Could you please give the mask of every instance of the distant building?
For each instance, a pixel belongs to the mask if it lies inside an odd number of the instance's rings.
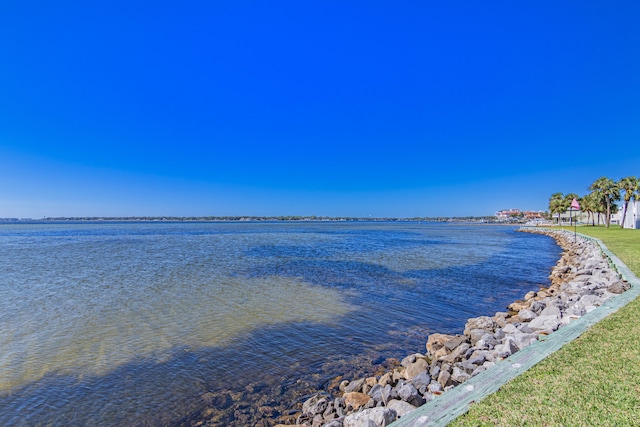
[[[497,221],[502,222],[539,222],[545,218],[545,213],[542,211],[530,211],[522,210],[515,208],[497,211],[495,215]]]
[[[640,201],[630,201],[627,209],[626,216],[624,213],[625,209],[624,202],[617,213],[611,215],[611,223],[620,225],[624,215],[624,228],[633,229],[640,229]]]
[[[588,213],[580,210],[568,210],[562,213],[558,219],[558,214],[554,214],[552,217],[552,222],[557,225],[568,225],[574,222],[578,224],[589,223],[589,217]]]
[[[526,220],[534,220],[543,219],[545,215],[543,211],[523,211],[523,215]]]
[[[510,209],[506,210],[503,210],[496,212],[495,216],[496,216],[498,220],[502,220],[513,219],[513,218],[521,216],[521,211],[518,209]]]

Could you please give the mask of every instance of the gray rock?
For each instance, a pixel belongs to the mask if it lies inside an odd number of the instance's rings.
[[[487,331],[482,329],[473,329],[469,331],[469,339],[472,346],[475,346],[478,341],[481,340],[484,335],[487,334]]]
[[[370,396],[377,402],[385,402],[389,400],[391,395],[392,388],[389,384],[383,385],[377,384],[372,387],[368,394]]]
[[[515,343],[518,348],[518,349],[522,349],[528,346],[534,342],[537,341],[538,335],[539,334],[531,333],[520,333],[514,335]]]
[[[462,358],[466,353],[470,346],[467,342],[460,344],[454,351],[447,355],[442,357],[440,360],[441,360],[448,363],[452,363],[458,360],[462,359]]]
[[[430,393],[439,394],[443,392],[443,390],[442,385],[438,382],[437,381],[433,381],[429,384],[428,389],[428,390]]]
[[[537,314],[539,314],[545,307],[545,303],[541,301],[534,301],[529,308],[532,311]]]
[[[356,380],[355,380],[351,382],[347,385],[346,386],[344,390],[344,393],[349,393],[353,392],[360,391],[365,382],[364,378]]]
[[[420,406],[423,402],[422,403],[422,398],[419,394],[418,390],[410,383],[406,383],[402,385],[395,388],[397,392],[399,397],[404,401],[416,406]]]
[[[539,317],[546,316],[561,316],[561,312],[559,307],[554,303],[550,304],[549,304],[540,312]]]
[[[456,366],[454,366],[452,371],[451,378],[454,381],[458,383],[462,383],[466,381],[471,377],[468,373]]]
[[[413,384],[415,388],[419,390],[423,387],[428,386],[431,382],[431,377],[426,371],[417,375],[411,379],[411,383]]]
[[[439,382],[442,387],[445,387],[450,384],[450,380],[451,376],[449,372],[446,370],[441,370],[438,376],[438,384]]]
[[[496,324],[496,328],[500,327],[500,328],[505,326],[507,324],[506,319],[508,315],[507,313],[503,312],[496,312],[493,318]]]
[[[522,321],[527,322],[528,322],[534,319],[537,315],[534,311],[527,309],[523,309],[518,312],[518,316]]]
[[[509,324],[502,328],[502,332],[506,335],[511,335],[517,333],[518,333],[518,331],[517,327],[513,324]]]
[[[305,414],[312,414],[310,415],[322,414],[328,406],[328,396],[324,393],[317,393],[303,403],[302,408],[302,412]]]
[[[388,402],[387,407],[396,411],[397,417],[401,417],[412,411],[416,409],[417,407],[407,402],[400,400],[392,400]]]
[[[432,377],[433,377],[437,378],[441,370],[441,366],[440,363],[434,363],[430,366],[429,373]]]
[[[405,367],[409,364],[415,362],[416,358],[415,354],[414,354],[407,356],[401,360],[401,366]]]
[[[532,320],[529,324],[530,329],[534,331],[543,331],[549,333],[556,330],[560,324],[560,317],[556,315],[542,315]]]
[[[468,340],[467,336],[461,335],[450,339],[445,342],[444,347],[450,352],[457,348],[463,343],[467,343],[469,341]]]
[[[480,350],[476,350],[468,360],[467,362],[476,365],[480,366],[481,365],[487,360],[487,354],[488,352]]]
[[[485,316],[481,316],[476,318],[472,318],[468,320],[465,326],[464,335],[469,336],[470,331],[474,329],[482,329],[491,332],[493,332],[497,326],[495,321],[491,317]]]
[[[495,347],[495,345],[499,344],[501,342],[492,334],[486,333],[486,334],[482,336],[481,340],[476,343],[476,347],[482,349],[491,349]]]
[[[575,307],[569,307],[565,313],[565,316],[571,318],[569,317],[573,317],[578,318],[583,316],[586,312],[587,311],[582,308],[577,307],[573,306]]]
[[[343,427],[343,422],[338,420],[333,420],[329,422],[322,425],[324,426],[321,427]]]
[[[471,374],[472,377],[477,375],[485,371],[486,371],[487,368],[483,366],[478,366]]]
[[[600,305],[604,302],[602,298],[596,295],[586,295],[581,298],[580,299],[576,305],[581,306],[585,308],[589,306],[596,306],[596,307]]]
[[[504,343],[497,345],[494,350],[497,354],[498,357],[505,358],[510,356],[519,350],[518,349],[515,343],[512,339],[505,339]]]
[[[382,407],[378,407],[374,408],[366,409],[365,410],[351,414],[345,417],[343,425],[345,427],[385,427],[391,423],[396,419],[397,415],[396,411],[394,409]]]
[[[482,362],[477,364],[471,363],[471,362],[467,360],[467,361],[457,363],[456,366],[461,369],[468,374],[471,374],[479,366],[486,360],[482,358]],[[452,377],[455,381],[455,377],[453,374]]]
[[[530,333],[534,333],[533,332],[530,328],[527,323],[525,323],[518,326],[518,331],[526,334]]]

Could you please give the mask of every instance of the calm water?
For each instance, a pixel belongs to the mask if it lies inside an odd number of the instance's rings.
[[[256,414],[255,402],[269,405],[301,398],[315,387],[325,387],[333,376],[367,371],[387,359],[423,350],[428,332],[460,333],[467,318],[503,311],[506,305],[547,281],[547,275],[561,252],[553,240],[544,236],[516,232],[510,227],[399,223],[134,223],[1,224],[0,234],[0,425],[186,425],[211,409],[228,412],[220,418],[227,425],[247,423],[239,414]],[[221,390],[231,397],[220,400]]]

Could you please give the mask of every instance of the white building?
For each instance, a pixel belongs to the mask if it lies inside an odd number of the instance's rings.
[[[619,211],[611,216],[611,224],[620,224],[624,214],[624,228],[635,229],[640,229],[640,201],[630,201],[628,205],[627,212],[625,216],[624,213],[625,207],[622,201]]]

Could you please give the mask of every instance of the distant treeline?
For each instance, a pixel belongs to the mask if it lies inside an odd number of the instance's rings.
[[[40,219],[8,218],[0,219],[0,221],[112,221],[151,221],[184,222],[221,222],[225,221],[229,222],[244,221],[403,221],[426,222],[495,222],[495,217],[491,216],[477,217],[472,216],[462,217],[422,217],[404,218],[382,217],[339,217],[317,216],[293,216],[205,216],[199,217],[191,216],[187,217],[167,216],[144,216],[140,217],[136,216],[126,217],[47,217]]]

